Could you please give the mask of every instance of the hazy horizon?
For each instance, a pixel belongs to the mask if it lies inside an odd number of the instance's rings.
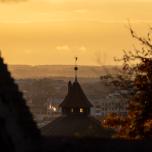
[[[73,67],[76,65],[72,64],[34,64],[36,65],[28,64],[8,64],[9,66],[34,66],[32,67],[37,66],[73,66]],[[87,64],[89,65],[85,64],[81,64],[81,65],[79,63],[78,68],[80,66],[91,66],[95,67],[108,66],[120,66],[122,65],[113,64],[109,65],[111,64],[107,65],[109,64],[105,65],[106,64],[102,65],[91,65]],[[5,63],[7,64],[6,62]]]

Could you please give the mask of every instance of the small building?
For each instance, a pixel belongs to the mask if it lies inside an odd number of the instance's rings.
[[[123,116],[127,115],[128,111],[127,106],[128,108],[128,103],[126,99],[124,98],[121,99],[120,97],[110,96],[111,95],[107,96],[107,98],[102,99],[98,99],[94,100],[94,106],[92,110],[92,115],[97,116],[103,116],[101,117],[108,115],[110,113],[114,113],[120,115],[125,115]]]
[[[93,106],[86,96],[81,87],[77,79],[77,74],[73,83],[69,80],[68,87],[68,92],[65,98],[61,104],[60,105],[61,110],[62,112],[62,116],[61,116],[42,128],[41,129],[42,135],[51,137],[55,136],[56,137],[103,137],[110,137],[112,133],[112,131],[108,129],[106,129],[101,126],[101,122],[97,120],[93,117],[90,114],[91,109]],[[77,68],[74,69],[77,70]]]
[[[88,100],[81,87],[77,80],[75,80],[75,81],[72,85],[71,81],[69,81],[68,86],[68,93],[64,100],[63,101],[60,105],[61,109],[62,109],[62,114],[65,115],[86,115],[86,116],[90,114],[90,110],[93,106],[89,100]]]

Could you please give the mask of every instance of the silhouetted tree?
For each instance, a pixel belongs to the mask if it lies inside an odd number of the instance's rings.
[[[4,151],[19,152],[32,152],[36,151],[36,152],[41,150],[41,136],[40,131],[37,127],[30,112],[28,106],[27,108],[26,102],[23,97],[23,96],[14,80],[11,76],[10,72],[8,70],[7,65],[3,62],[3,58],[1,56],[0,59],[0,141],[2,145],[1,149],[1,151],[4,146]]]
[[[141,45],[141,49],[134,48],[134,50],[132,51],[124,51],[124,54],[122,59],[123,63],[123,70],[128,73],[129,73],[130,77],[130,80],[133,81],[134,93],[134,94],[129,101],[128,110],[128,114],[126,117],[118,116],[114,114],[109,115],[105,120],[104,122],[105,126],[117,128],[117,136],[121,138],[134,139],[147,139],[152,138],[152,48],[151,33],[152,29],[150,28],[149,32],[147,33],[147,37],[143,37],[136,34],[134,30],[130,27],[129,28],[130,32],[133,38],[137,40]]]

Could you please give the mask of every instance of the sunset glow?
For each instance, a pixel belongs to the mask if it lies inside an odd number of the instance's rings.
[[[127,28],[128,23],[128,19],[138,33],[144,34],[152,24],[152,13],[151,9],[152,5],[152,0],[28,0],[21,2],[7,2],[8,0],[5,2],[0,3],[0,47],[7,63],[12,64],[28,64],[32,65],[47,64],[73,64],[73,60],[76,55],[80,58],[79,64],[86,65],[99,65],[104,64],[108,65],[115,64],[113,57],[118,57],[122,55],[122,50],[124,49],[128,50],[132,48],[133,44],[136,44],[131,37]]]

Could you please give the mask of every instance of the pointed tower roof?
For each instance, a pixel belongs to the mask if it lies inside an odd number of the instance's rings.
[[[19,90],[18,86],[15,82],[13,78],[11,76],[10,71],[9,73],[6,63],[5,65],[3,59],[0,54],[0,106],[0,118],[3,119],[8,122],[5,127],[7,130],[7,132],[11,138],[13,143],[16,144],[17,144],[17,142],[21,143],[17,146],[18,145],[14,145],[17,149],[17,147],[21,147],[27,149],[30,147],[32,148],[36,147],[36,142],[38,145],[38,141],[40,138],[40,132],[37,127],[35,121],[34,123],[32,115],[29,110],[30,109],[26,106],[26,102],[24,99],[22,94]]]
[[[70,89],[68,89],[69,91],[67,95],[63,101],[60,105],[60,107],[65,107],[70,108],[70,107],[74,108],[77,107],[82,108],[80,107],[85,108],[89,108],[93,106],[84,93],[78,81],[75,81],[72,85]]]
[[[76,62],[78,59],[76,56],[75,61],[75,68],[74,66],[75,74],[75,80],[73,84],[72,85],[71,81],[69,81],[68,86],[68,93],[64,100],[63,101],[60,105],[60,107],[65,108],[91,108],[93,106],[86,96],[81,87],[78,81],[77,74],[78,68],[76,64]]]

